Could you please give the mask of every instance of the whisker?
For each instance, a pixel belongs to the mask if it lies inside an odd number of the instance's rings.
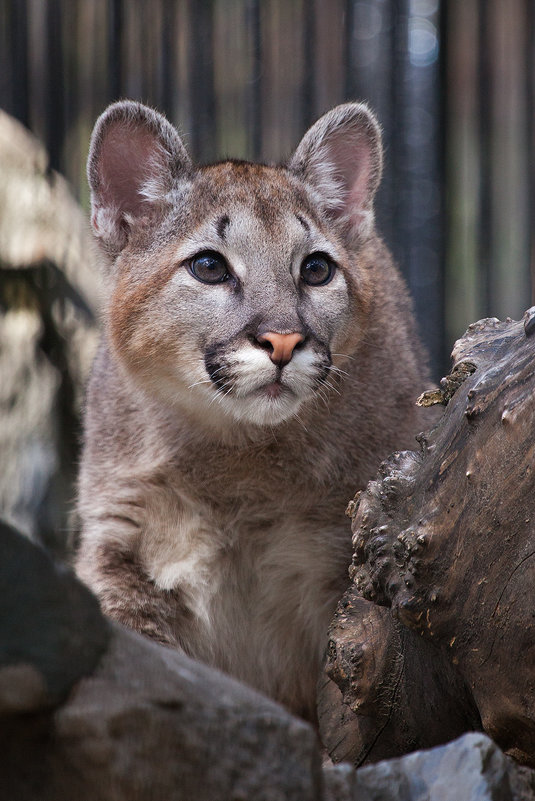
[[[229,386],[230,382],[226,382],[220,387],[219,387],[211,400],[209,404],[210,406],[216,399],[220,403],[225,395],[232,390],[232,385],[227,392],[223,392],[227,386]]]
[[[212,383],[210,378],[206,378],[195,382],[187,386],[189,387],[186,388],[190,389],[201,384],[208,384]]]
[[[274,425],[272,424],[270,424],[270,428],[271,434],[274,440],[276,445],[278,445],[278,442],[276,430]]]
[[[318,388],[317,393],[317,395],[325,405],[328,405],[328,396],[322,389]]]
[[[322,387],[332,391],[341,396],[341,391],[330,381],[330,377],[328,376],[322,380],[321,385]]]
[[[339,395],[341,396],[342,394],[341,390],[339,386],[334,380],[330,380],[330,377],[327,377],[326,382],[325,382],[327,387],[328,387],[334,391]]]
[[[329,370],[335,373],[340,375],[349,376],[349,373],[333,365],[330,365]]]
[[[308,433],[308,430],[304,423],[300,417],[297,413],[294,413],[294,417],[298,422],[306,433]]]
[[[225,366],[224,365],[222,366],[216,370],[212,371],[209,375],[209,378],[212,379],[220,372],[225,369]]]

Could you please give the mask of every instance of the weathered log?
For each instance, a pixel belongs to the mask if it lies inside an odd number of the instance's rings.
[[[442,381],[442,392],[423,395],[421,402],[442,402],[448,406],[437,428],[419,438],[421,451],[394,453],[382,466],[379,475],[352,504],[354,556],[352,571],[353,584],[339,606],[331,630],[326,683],[320,698],[320,724],[323,738],[334,759],[348,758],[359,764],[445,741],[465,730],[481,728],[520,763],[535,766],[535,390],[535,308],[526,313],[524,323],[486,319],[471,326],[453,350],[453,373]]]

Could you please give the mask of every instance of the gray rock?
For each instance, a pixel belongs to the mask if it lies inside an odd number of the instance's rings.
[[[71,572],[54,564],[47,553],[0,520],[0,686],[0,715],[36,712],[60,703],[81,677],[92,673],[106,646],[109,634],[108,626],[101,613],[96,599]]]
[[[513,764],[487,736],[479,733],[470,733],[446,745],[429,750],[416,752],[401,758],[378,763],[372,766],[361,768],[356,772],[353,801],[529,801],[535,797],[530,788],[532,773]]]
[[[315,730],[273,702],[219,672],[103,619],[95,598],[70,572],[54,564],[46,551],[0,521],[0,698],[2,771],[0,797],[20,801],[59,801],[65,799],[112,801],[192,799],[248,801],[318,801],[321,797],[321,761]]]
[[[109,649],[93,675],[80,681],[64,706],[44,721],[40,718],[28,720],[22,744],[20,727],[0,741],[3,757],[2,783],[7,796],[18,801],[50,801],[71,798],[80,801],[205,801],[318,801],[321,797],[321,767],[316,735],[311,726],[289,715],[284,709],[241,684],[177,652],[151,642],[114,624]]]
[[[514,801],[533,801],[535,798],[535,770],[515,764],[512,759],[508,758],[510,765],[510,770],[509,777],[512,794]]]
[[[356,799],[355,792],[355,784],[356,776],[354,767],[348,763],[341,763],[334,765],[326,765],[323,769],[323,801],[353,801]]]

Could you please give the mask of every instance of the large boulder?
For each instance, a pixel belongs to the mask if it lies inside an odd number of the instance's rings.
[[[320,798],[320,756],[315,732],[309,725],[293,717],[281,707],[234,680],[177,652],[144,639],[114,624],[113,636],[107,653],[93,676],[80,682],[68,703],[57,712],[53,720],[54,748],[48,753],[54,768],[49,778],[46,799],[71,798],[105,801],[168,800],[224,801],[228,799],[264,801],[297,801]]]

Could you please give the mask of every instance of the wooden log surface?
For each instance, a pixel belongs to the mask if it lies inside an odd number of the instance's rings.
[[[320,727],[323,739],[334,760],[349,759],[358,764],[445,742],[463,731],[481,728],[519,762],[535,767],[535,370],[535,309],[530,309],[522,322],[489,319],[473,324],[454,347],[452,374],[442,381],[441,395],[429,393],[422,402],[441,401],[448,406],[435,429],[419,437],[420,451],[395,453],[382,465],[379,475],[352,504],[354,556],[351,572],[353,583],[339,606],[331,628],[325,682],[320,694]]]

